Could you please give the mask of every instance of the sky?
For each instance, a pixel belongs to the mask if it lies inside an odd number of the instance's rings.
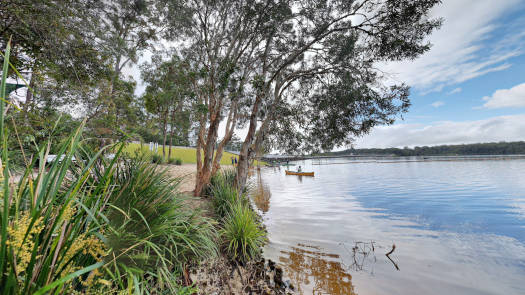
[[[444,0],[442,4],[432,11],[432,15],[445,18],[441,29],[428,38],[433,45],[430,51],[413,61],[408,61],[384,64],[380,67],[389,74],[391,79],[404,82],[411,86],[411,99],[412,107],[405,115],[393,125],[376,127],[371,133],[356,140],[355,146],[359,148],[381,147],[411,147],[415,146],[525,140],[525,0]]]

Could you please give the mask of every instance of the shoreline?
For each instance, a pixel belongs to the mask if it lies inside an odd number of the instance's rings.
[[[190,267],[184,275],[184,281],[188,284],[194,284],[199,290],[198,294],[282,294],[286,295],[290,294],[294,294],[292,285],[283,281],[283,270],[272,261],[261,256],[245,263],[241,264],[229,257],[220,246],[220,250],[216,258],[208,261],[202,261],[197,264]],[[173,177],[182,178],[180,189],[181,193],[190,196],[188,206],[202,210],[203,214],[214,219],[220,225],[220,220],[213,211],[213,206],[211,198],[197,197],[193,197],[192,192],[195,184],[196,170],[196,164],[184,164],[182,165],[161,165],[161,168],[167,169],[168,173]],[[250,206],[251,210],[255,213],[260,222],[265,232],[267,231],[262,222],[262,217],[257,210]],[[224,165],[230,169],[231,165]]]

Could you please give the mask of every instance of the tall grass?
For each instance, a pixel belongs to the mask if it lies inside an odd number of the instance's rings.
[[[232,206],[237,203],[241,203],[246,204],[247,200],[245,196],[241,194],[239,194],[234,185],[235,177],[235,170],[231,169],[227,169],[221,171],[217,173],[211,178],[209,186],[207,190],[207,194],[212,196],[212,201],[214,209],[216,214],[221,218],[225,217],[231,210]]]
[[[107,215],[111,231],[107,236],[108,244],[118,258],[117,263],[133,269],[138,272],[147,270],[152,272],[165,265],[178,270],[185,264],[195,259],[209,258],[217,253],[215,241],[216,234],[211,220],[202,216],[202,211],[185,207],[186,199],[177,191],[181,179],[172,178],[164,171],[139,159],[127,161],[118,171],[115,183],[120,189],[113,192],[110,201],[110,209]]]
[[[232,258],[242,261],[247,261],[259,255],[266,240],[265,233],[258,221],[256,214],[248,205],[239,202],[232,205],[231,209],[224,221],[223,229],[221,231],[224,240],[227,245],[226,249]]]
[[[233,259],[244,262],[257,257],[261,252],[262,247],[266,240],[266,234],[261,225],[256,214],[251,208],[245,193],[239,193],[235,186],[235,179],[236,171],[232,169],[226,169],[213,176],[210,182],[209,194],[211,197],[215,212],[221,219],[223,224],[220,233],[225,246],[226,251]]]

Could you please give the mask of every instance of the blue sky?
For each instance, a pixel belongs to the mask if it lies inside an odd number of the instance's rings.
[[[356,147],[401,147],[406,146],[525,140],[525,0],[444,0],[442,4],[433,10],[433,15],[444,17],[444,26],[429,38],[433,45],[431,50],[416,60],[381,65],[383,70],[389,73],[390,79],[397,81],[404,81],[412,87],[411,96],[412,106],[409,112],[392,126],[381,126],[356,141]]]

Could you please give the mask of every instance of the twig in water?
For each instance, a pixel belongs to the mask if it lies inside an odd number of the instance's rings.
[[[398,271],[400,270],[400,269],[396,263],[390,258],[390,254],[392,254],[395,250],[396,247],[394,243],[392,246],[392,248],[387,254],[386,252],[386,257],[390,260]]]

